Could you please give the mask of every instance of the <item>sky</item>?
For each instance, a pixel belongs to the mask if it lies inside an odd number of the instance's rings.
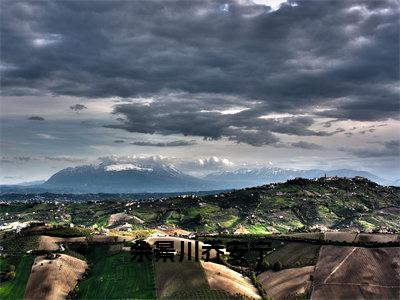
[[[46,179],[64,167],[103,162],[112,157],[137,157],[175,163],[190,174],[247,167],[271,166],[298,169],[318,168],[328,170],[342,168],[369,171],[386,179],[400,179],[399,96],[399,0],[358,1],[338,0],[292,0],[163,1],[15,1],[2,0],[0,4],[1,162],[0,184]]]

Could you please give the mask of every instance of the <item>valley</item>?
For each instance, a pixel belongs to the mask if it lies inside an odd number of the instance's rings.
[[[118,201],[106,200],[77,201],[73,199],[32,201],[2,201],[1,206],[1,271],[0,298],[5,299],[95,299],[99,298],[116,299],[126,298],[143,299],[295,299],[338,299],[363,297],[392,299],[400,292],[399,219],[400,197],[399,188],[380,186],[364,178],[323,177],[318,179],[295,179],[282,183],[222,192],[212,195],[183,195],[166,198],[138,200],[127,197]],[[150,259],[144,258],[142,262],[132,255],[140,241],[149,243]],[[158,260],[156,249],[169,243],[172,251],[166,261]],[[218,257],[213,249],[209,262],[204,252],[208,245],[220,245],[222,254]],[[259,261],[259,251],[253,246],[261,242],[270,245]],[[239,243],[244,249],[240,260],[233,253],[232,243]]]

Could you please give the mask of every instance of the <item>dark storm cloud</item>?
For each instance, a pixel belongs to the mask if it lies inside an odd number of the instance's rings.
[[[400,140],[392,140],[385,142],[379,144],[381,145],[377,147],[375,146],[370,146],[363,148],[340,148],[341,151],[344,151],[352,154],[358,157],[366,158],[371,157],[399,157],[400,155]],[[380,143],[376,143],[374,144],[378,144]]]
[[[68,156],[39,156],[41,157],[35,156],[13,156],[15,157],[2,156],[1,158],[1,162],[4,163],[20,163],[36,161],[51,161],[62,162],[77,163],[81,163],[87,161],[87,159],[85,158],[74,157]]]
[[[323,148],[323,147],[317,144],[303,141],[298,141],[300,142],[291,143],[291,146],[297,148],[305,149],[310,150],[318,150]]]
[[[254,146],[273,145],[279,141],[275,133],[304,136],[327,136],[338,132],[315,131],[308,129],[314,122],[311,117],[298,116],[275,119],[263,118],[264,111],[260,109],[258,104],[252,104],[252,108],[233,114],[225,114],[220,112],[230,107],[235,99],[229,98],[208,96],[194,97],[190,95],[176,95],[161,98],[145,104],[141,103],[116,105],[114,113],[124,115],[126,120],[119,124],[106,125],[106,127],[123,129],[132,132],[167,135],[174,134],[182,134],[186,136],[197,136],[212,140],[224,138],[239,143],[246,143]]]
[[[84,105],[80,104],[76,104],[71,106],[70,105],[70,109],[76,111],[74,112],[78,112],[82,110],[86,109],[88,108]]]
[[[349,138],[353,136],[354,134],[351,132],[347,132],[346,131],[345,136]]]
[[[245,4],[230,0],[224,2],[210,1],[45,1],[24,2],[1,1],[2,94],[7,95],[36,94],[71,95],[81,97],[108,97],[167,96],[171,92],[183,92],[189,99],[179,99],[180,103],[171,103],[174,109],[168,109],[164,119],[155,102],[148,109],[139,107],[135,103],[116,106],[116,112],[126,116],[126,122],[115,127],[137,132],[192,135],[215,139],[222,137],[255,145],[273,144],[278,140],[274,133],[283,133],[295,135],[329,135],[325,132],[315,132],[309,129],[313,122],[312,118],[303,120],[295,115],[305,111],[314,115],[342,120],[372,121],[398,118],[399,96],[396,89],[399,73],[399,6],[397,0],[367,1],[328,0],[324,1],[297,1],[297,6],[286,5],[272,13],[268,6]],[[208,102],[197,95],[232,96],[231,101],[215,102],[216,109],[244,106],[251,110],[232,115],[222,115],[205,106]],[[290,113],[295,116],[289,120],[277,121],[264,120],[257,117],[276,112]],[[312,111],[318,105],[325,109]],[[201,113],[201,108],[212,112]],[[168,122],[167,117],[177,117]],[[187,105],[197,107],[188,110]]]
[[[192,140],[188,141],[182,140],[178,140],[176,141],[164,142],[160,142],[140,141],[132,142],[129,144],[140,146],[144,146],[163,147],[173,147],[188,146],[196,144],[196,141]]]
[[[42,121],[46,120],[42,117],[38,116],[32,116],[27,119],[29,120],[38,121]]]

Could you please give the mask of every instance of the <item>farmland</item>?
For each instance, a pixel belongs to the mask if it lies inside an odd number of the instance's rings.
[[[253,299],[262,299],[258,291],[254,286],[249,278],[223,265],[210,262],[202,262],[203,267],[209,284],[212,289],[218,290],[222,290],[235,296],[239,296],[238,295]]]
[[[108,246],[96,246],[90,248],[87,257],[92,266],[88,275],[83,281],[79,283],[75,290],[77,297],[85,299],[97,299],[101,298],[112,299],[130,298],[143,299],[154,299],[155,295],[153,271],[151,262],[145,261],[141,263],[135,262],[131,262],[131,258],[130,254],[126,252],[122,252],[108,257]]]
[[[209,289],[203,270],[199,262],[194,262],[185,260],[181,262],[178,262],[178,256],[174,262],[167,261],[167,262],[160,261],[155,263],[155,276],[157,288],[157,299],[163,299],[168,298],[173,299],[186,290],[196,291],[194,290],[205,290]]]
[[[315,245],[299,243],[288,243],[277,251],[272,252],[271,254],[267,255],[266,259],[271,265],[279,261],[286,268],[292,268],[303,267],[313,265],[316,263],[320,246],[319,245]]]
[[[293,297],[319,299],[336,297],[341,298],[381,297],[392,298],[398,293],[399,271],[399,194],[397,188],[381,187],[364,180],[296,180],[283,184],[269,185],[206,196],[191,195],[159,199],[90,202],[13,202],[1,204],[0,217],[3,226],[0,232],[2,279],[7,280],[0,285],[0,297],[6,299],[20,299],[27,295],[32,298],[117,299],[227,299],[268,297],[282,299]],[[153,260],[140,263],[131,261],[130,247],[139,239],[147,241],[154,249],[156,242],[172,241],[178,256],[173,263]],[[215,259],[215,250],[211,251],[211,261],[190,262],[186,260],[190,241],[192,260],[195,255],[195,241],[199,242],[197,252],[201,258],[204,244],[221,241],[224,248],[227,242],[243,242],[247,250],[242,259],[232,258],[223,248],[220,261]],[[263,261],[257,261],[261,254],[251,246],[262,241],[271,242],[271,248],[265,251]],[[181,243],[183,241],[185,260],[179,263]],[[15,279],[12,272],[9,265],[16,265]]]
[[[314,266],[307,266],[307,267],[287,269],[278,272],[268,271],[261,273],[258,277],[259,282],[260,282],[266,291],[268,291],[268,295],[274,299],[283,299],[292,297],[296,295],[300,295],[305,293],[309,294],[311,291],[312,282],[311,277],[314,272]]]
[[[16,266],[16,271],[15,278],[9,281],[0,284],[0,298],[5,300],[6,299],[14,300],[17,299],[23,299],[25,288],[27,284],[31,271],[31,267],[34,260],[34,256],[28,255],[23,256],[15,257],[6,258],[8,259],[1,258],[1,270],[3,271],[8,265],[12,264]]]
[[[28,282],[26,286],[24,298],[27,299],[41,299],[45,300],[60,299],[64,299],[73,290],[76,285],[77,281],[81,279],[87,267],[87,263],[83,260],[64,254],[60,254],[55,257],[37,256],[34,262]]]
[[[323,299],[330,295],[332,299],[342,299],[345,295],[349,298],[362,298],[360,297],[394,299],[400,294],[399,281],[400,283],[399,266],[400,257],[399,254],[399,248],[380,248],[372,249],[357,247],[349,247],[323,246],[321,250],[316,268],[314,279],[314,287],[312,295],[312,299]]]
[[[385,230],[391,232],[400,230],[400,216],[398,208],[400,204],[399,188],[380,186],[366,179],[358,178],[351,179],[341,178],[321,178],[317,180],[298,179],[285,182],[203,196],[189,195],[158,199],[151,198],[140,200],[128,195],[123,199],[112,201],[117,195],[103,195],[104,201],[73,202],[76,196],[71,195],[59,205],[51,201],[39,202],[5,202],[1,204],[0,219],[5,222],[36,220],[54,224],[75,224],[100,229],[127,222],[135,230],[147,229],[165,225],[171,228],[179,228],[190,231],[209,233],[227,232],[232,233],[238,230],[255,234],[287,233],[308,231],[315,226],[328,228],[332,230],[375,231]],[[73,236],[76,229],[72,229],[69,235]]]

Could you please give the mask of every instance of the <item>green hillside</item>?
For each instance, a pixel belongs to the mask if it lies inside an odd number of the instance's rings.
[[[284,183],[267,185],[205,196],[188,195],[169,198],[135,201],[127,196],[126,201],[76,202],[64,202],[62,206],[53,202],[15,203],[3,203],[0,218],[6,222],[33,220],[41,220],[47,223],[72,223],[86,226],[105,227],[109,218],[112,214],[124,212],[143,221],[138,222],[133,219],[126,221],[132,224],[132,230],[152,228],[162,225],[172,228],[177,227],[192,231],[203,232],[227,232],[232,233],[240,227],[244,232],[257,234],[282,233],[307,230],[314,227],[326,227],[332,229],[356,229],[370,231],[379,230],[400,231],[400,188],[380,186],[364,178],[347,178],[321,178],[316,180],[296,179]]]

